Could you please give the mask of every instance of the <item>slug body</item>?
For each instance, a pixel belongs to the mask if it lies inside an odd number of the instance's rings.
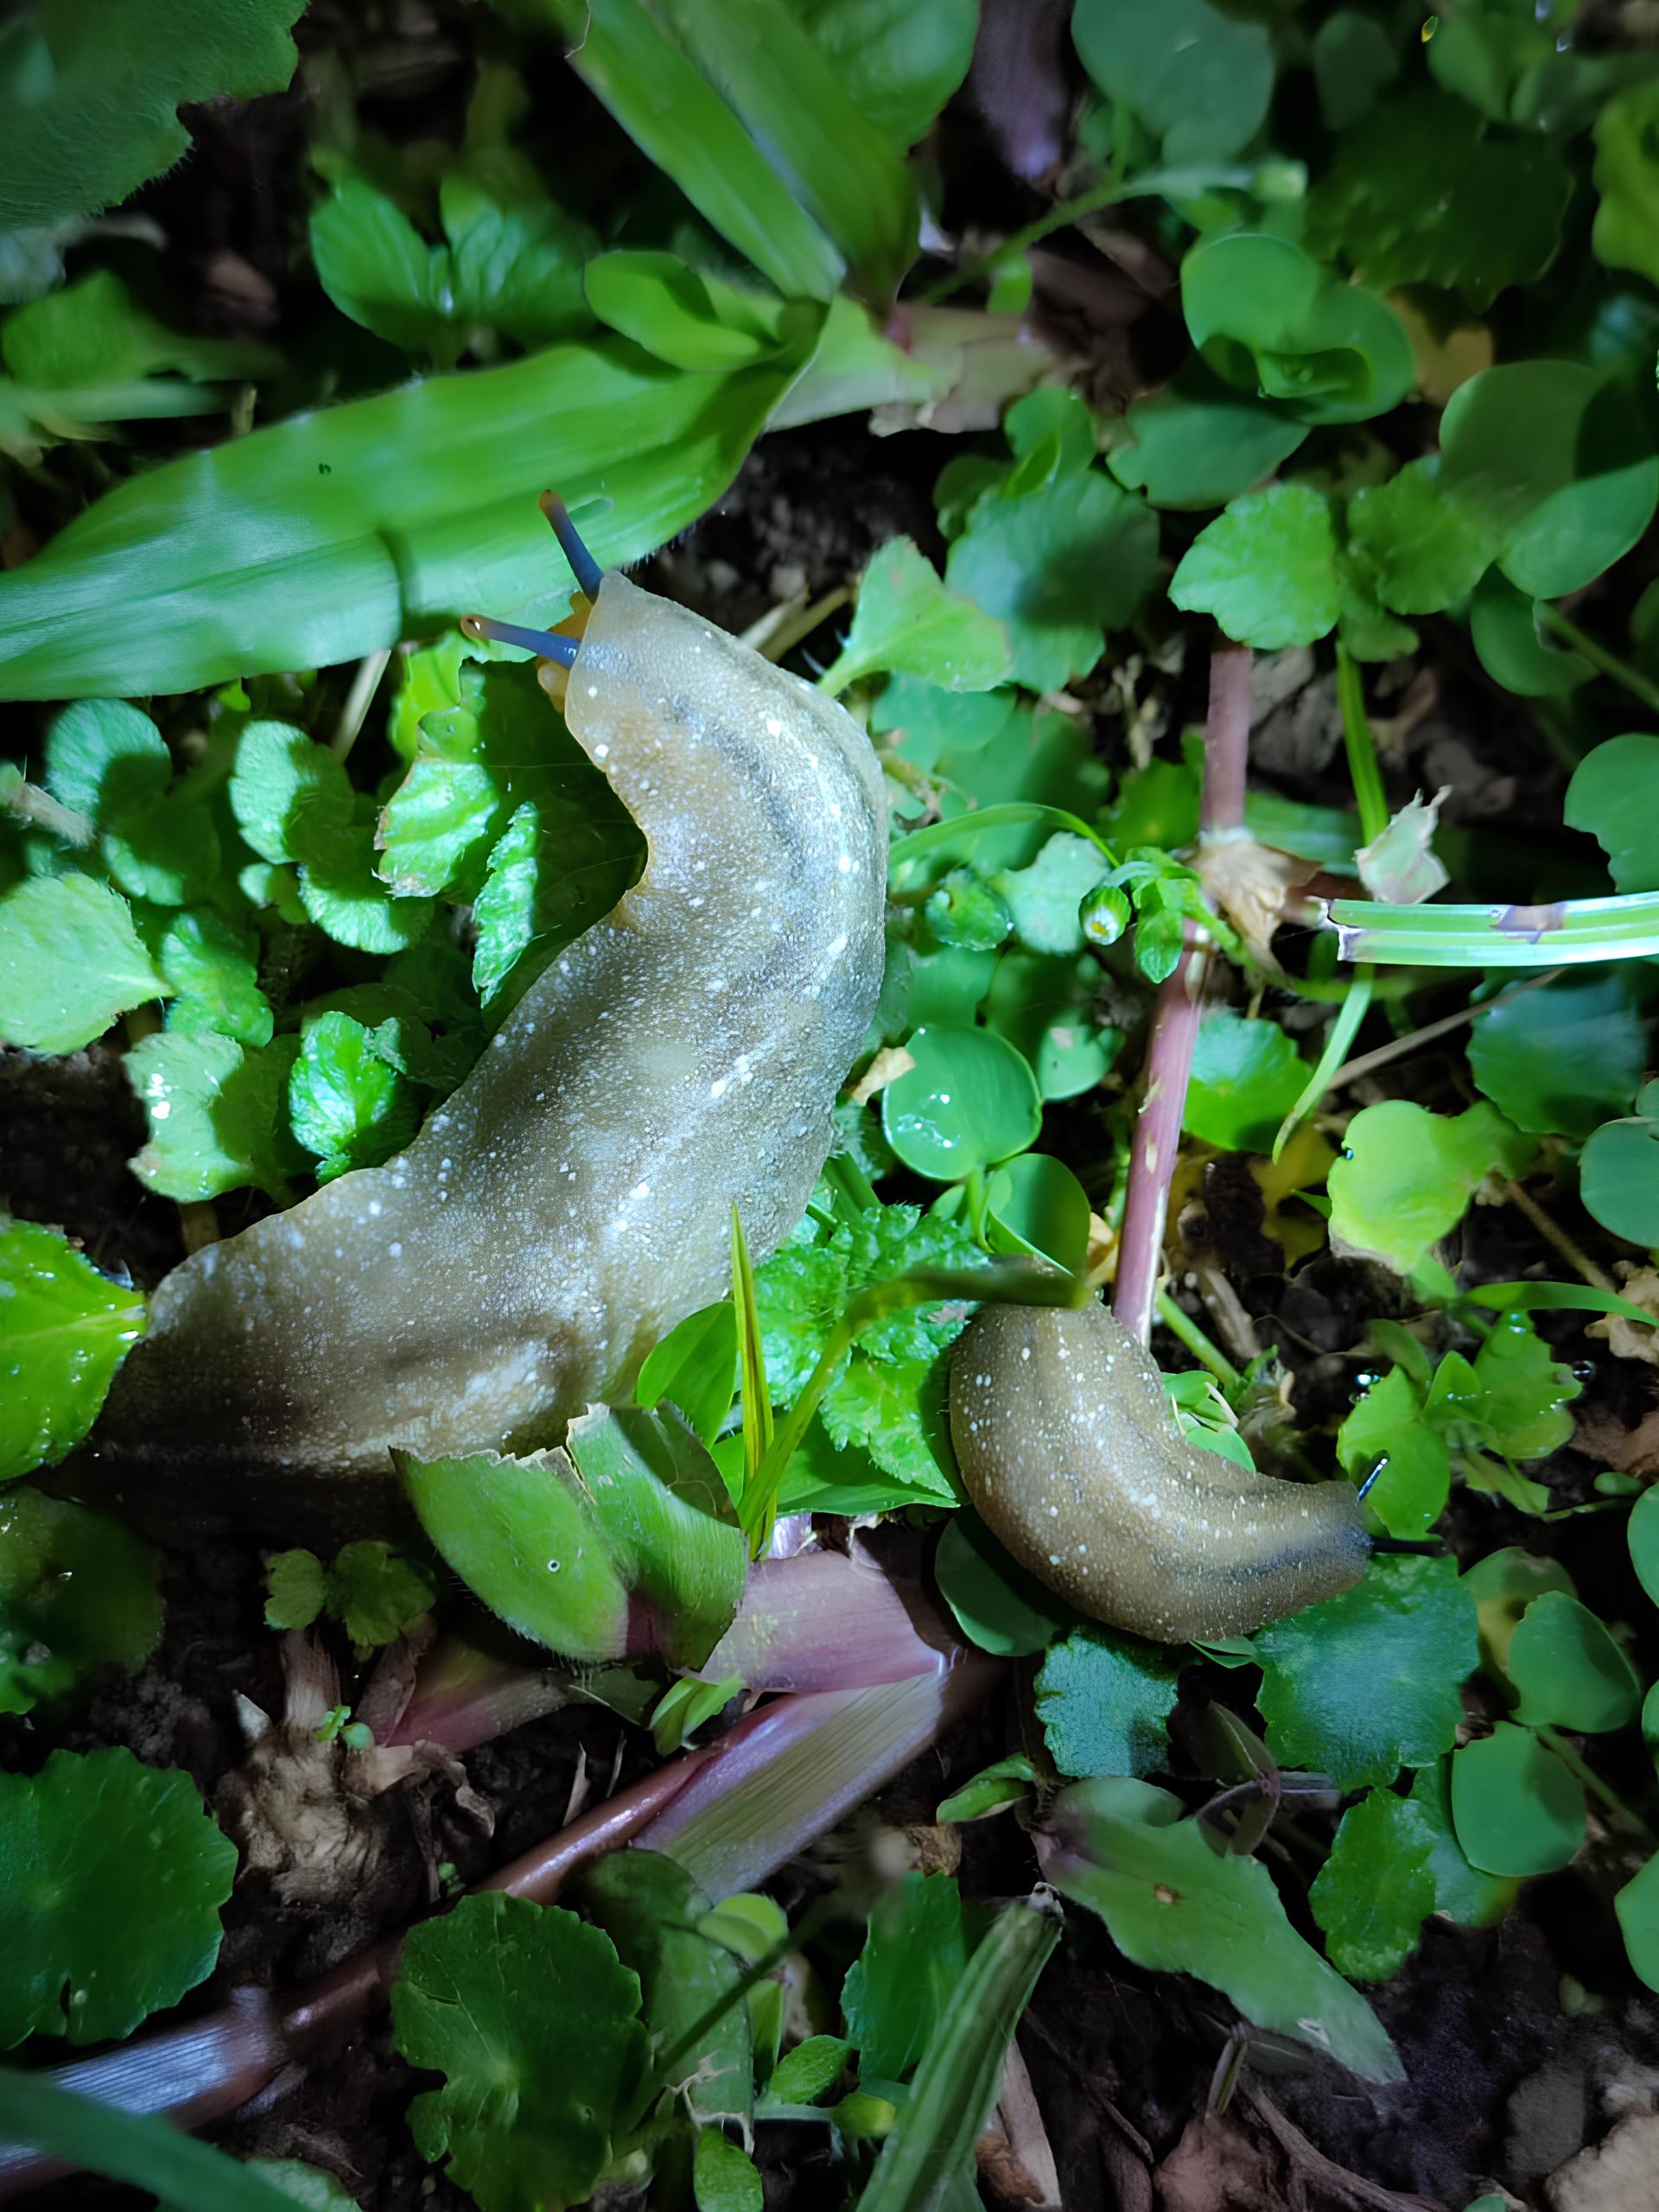
[[[571,1414],[625,1390],[645,1353],[670,1325],[728,1290],[734,1204],[756,1261],[772,1252],[800,1217],[832,1140],[831,1103],[871,1020],[882,972],[887,831],[880,773],[867,737],[844,710],[690,612],[606,572],[569,674],[566,720],[646,836],[649,859],[636,887],[548,968],[508,1019],[467,1080],[396,1160],[342,1176],[300,1204],[188,1259],[158,1288],[149,1332],[125,1362],[90,1446],[99,1487],[135,1512],[206,1504],[244,1528],[375,1525],[398,1498],[392,1447],[421,1456],[549,1444]]]
[[[1345,1590],[1361,1576],[1370,1548],[1356,1492],[1344,1481],[1305,1484],[1261,1475],[1183,1440],[1175,1427],[1155,1363],[1138,1342],[1099,1302],[1078,1309],[985,1306],[955,1347],[950,1385],[950,1427],[963,1483],[981,1516],[1020,1564],[1087,1617],[1148,1638],[1169,1643],[1234,1636]]]

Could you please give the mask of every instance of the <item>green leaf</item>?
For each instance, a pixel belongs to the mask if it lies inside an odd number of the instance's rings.
[[[581,790],[580,803],[529,801],[518,807],[490,855],[486,884],[474,903],[474,984],[481,1001],[495,1011],[505,1010],[563,949],[613,908],[638,877],[644,861],[644,840],[607,785],[597,791],[588,780]]]
[[[1270,1020],[1251,1019],[1229,1008],[1216,1008],[1203,1014],[1195,1043],[1183,1125],[1188,1133],[1223,1150],[1271,1153],[1280,1125],[1301,1094],[1311,1071],[1284,1030]]]
[[[960,1823],[978,1820],[1028,1799],[1043,1778],[1035,1763],[1023,1753],[1012,1753],[985,1769],[938,1804],[935,1817],[939,1823]]]
[[[1603,1733],[1625,1726],[1636,1718],[1641,1701],[1640,1685],[1629,1659],[1597,1617],[1572,1595],[1548,1591],[1533,1600],[1516,1628],[1509,1646],[1505,1669],[1521,1699],[1515,1718],[1530,1728],[1554,1725],[1581,1733]]]
[[[1474,1605],[1451,1559],[1383,1555],[1374,1558],[1361,1581],[1346,1592],[1260,1630],[1252,1639],[1264,1675],[1257,1704],[1266,1721],[1268,1746],[1282,1766],[1326,1772],[1344,1790],[1391,1781],[1402,1767],[1425,1765],[1452,1745],[1462,1715],[1460,1685],[1478,1662]]]
[[[974,1644],[999,1656],[1021,1656],[1040,1651],[1078,1625],[1072,1610],[1014,1562],[971,1510],[955,1512],[945,1528],[934,1558],[934,1574],[941,1593],[964,1636]]]
[[[1419,1808],[1430,1834],[1430,1872],[1434,1883],[1434,1910],[1462,1925],[1481,1927],[1495,1926],[1513,1906],[1518,1888],[1513,1878],[1485,1874],[1471,1864],[1459,1842],[1452,1819],[1448,1758],[1419,1769],[1413,1779],[1411,1799]]]
[[[138,936],[125,902],[116,892],[86,875],[32,876],[0,898],[0,1036],[32,1051],[59,1053],[76,1051],[103,1033],[120,1014],[172,992]]]
[[[1182,365],[1167,387],[1132,404],[1125,418],[1133,442],[1115,448],[1105,458],[1112,474],[1128,488],[1141,491],[1154,507],[1180,510],[1216,508],[1253,488],[1289,459],[1308,435],[1308,425],[1278,404],[1239,392],[1227,385],[1196,353]]]
[[[158,0],[138,18],[118,0],[43,0],[10,28],[0,97],[0,140],[7,148],[5,175],[0,188],[0,230],[45,226],[111,206],[180,160],[191,142],[176,112],[182,105],[281,91],[294,73],[297,54],[287,31],[302,11],[301,0]]]
[[[167,1008],[167,1027],[180,1031],[215,1030],[251,1047],[269,1044],[274,1031],[274,1010],[258,983],[258,940],[251,925],[205,907],[169,915],[155,944],[155,958],[175,995]]]
[[[123,700],[81,701],[55,715],[48,733],[45,752],[45,787],[62,805],[82,815],[101,830],[146,812],[166,790],[172,776],[172,760],[164,740],[149,717]]]
[[[847,2035],[859,2050],[861,2076],[866,2080],[899,2082],[922,2056],[967,1965],[962,1899],[951,1875],[911,1873],[883,1894],[871,1911],[866,1942],[842,1983],[842,2001]]]
[[[435,1580],[426,1568],[406,1558],[381,1540],[360,1540],[346,1545],[337,1553],[327,1579],[326,1605],[330,1616],[340,1621],[354,1645],[372,1649],[391,1643],[430,1609],[436,1593]]]
[[[1490,1106],[1483,1103],[1456,1116],[1436,1116],[1410,1101],[1394,1099],[1363,1109],[1349,1122],[1342,1155],[1332,1165],[1329,1178],[1332,1233],[1350,1249],[1381,1258],[1402,1274],[1408,1273],[1461,1218],[1471,1193],[1491,1172],[1519,1173],[1533,1147]]]
[[[22,1486],[0,1496],[0,1712],[25,1713],[40,1705],[58,1706],[103,1667],[118,1666],[130,1675],[137,1673],[160,1638],[163,1618],[154,1553],[149,1546],[111,1517]]]
[[[1574,771],[1564,798],[1564,817],[1567,827],[1589,832],[1604,846],[1614,885],[1623,893],[1659,889],[1659,739],[1641,734],[1613,737],[1591,749]]]
[[[600,319],[672,366],[697,372],[741,367],[779,348],[791,310],[774,294],[741,289],[669,253],[624,250],[600,255],[588,263],[582,279],[588,300]]]
[[[1659,164],[1654,151],[1654,124],[1659,118],[1659,81],[1630,85],[1601,107],[1593,124],[1596,149],[1594,182],[1599,199],[1591,240],[1593,254],[1607,267],[1633,269],[1659,283],[1659,233],[1654,226],[1659,210]]]
[[[285,1107],[288,1073],[298,1047],[298,1039],[285,1036],[251,1053],[231,1038],[210,1031],[195,1033],[172,1032],[146,1037],[126,1055],[124,1070],[149,1119],[149,1138],[131,1162],[133,1172],[149,1188],[176,1199],[204,1200],[251,1183],[284,1204],[289,1196],[288,1179],[304,1164],[304,1155],[289,1135]]]
[[[887,1141],[903,1164],[934,1181],[952,1182],[1026,1149],[1038,1135],[1041,1121],[1040,1100],[1028,1065],[1009,1044],[990,1031],[936,1025],[918,1029],[906,1044],[914,1065],[882,1090],[882,1126]]]
[[[974,2145],[995,2100],[1008,2047],[1041,1971],[1059,1938],[1058,1916],[1038,1896],[1007,1904],[976,1947],[940,2017],[896,2124],[892,2124],[869,2183],[860,2199],[861,2212],[918,2212],[951,2202],[941,2191],[957,2176],[970,2192]]]
[[[700,1667],[731,1622],[744,1584],[744,1551],[724,1482],[694,1437],[671,1414],[660,1416],[633,1408],[597,1408],[571,1422],[565,1446],[517,1459],[488,1452],[426,1461],[396,1454],[410,1495],[429,1536],[451,1567],[507,1624],[575,1660],[616,1659],[637,1649],[643,1611],[664,1654],[677,1666]]]
[[[1227,383],[1252,396],[1283,404],[1287,412],[1307,423],[1351,423],[1388,412],[1403,398],[1416,379],[1409,338],[1397,315],[1375,293],[1340,281],[1289,238],[1268,232],[1238,232],[1202,242],[1187,253],[1181,268],[1182,301],[1189,330],[1205,363]]]
[[[1274,74],[1271,41],[1266,25],[1237,20],[1201,0],[1164,0],[1154,10],[1132,0],[1077,0],[1072,20],[1072,35],[1086,71],[1108,99],[1131,110],[1160,143],[1165,162],[1211,162],[1234,155],[1255,136],[1265,119]]]
[[[1400,73],[1400,59],[1385,28],[1374,16],[1344,9],[1328,17],[1315,32],[1312,45],[1312,61],[1322,119],[1329,130],[1340,133],[1370,112]]]
[[[1421,1398],[1403,1369],[1395,1367],[1370,1386],[1356,1403],[1338,1433],[1338,1455],[1344,1471],[1357,1479],[1376,1474],[1365,1498],[1389,1535],[1412,1541],[1421,1540],[1438,1518],[1449,1495],[1451,1468],[1446,1445],[1436,1430],[1422,1422]]]
[[[963,80],[971,60],[979,14],[974,0],[933,0],[919,10],[908,0],[791,0],[791,5],[830,64],[836,81],[859,111],[901,150],[916,143]]]
[[[1350,504],[1347,518],[1349,542],[1368,587],[1383,605],[1403,613],[1436,613],[1465,598],[1483,576],[1500,548],[1497,531],[1484,512],[1458,496],[1455,484],[1447,486],[1441,461],[1433,457],[1411,462],[1385,484],[1360,489]]]
[[[1187,612],[1210,612],[1230,637],[1265,651],[1311,643],[1329,633],[1342,610],[1336,526],[1330,502],[1306,485],[1280,484],[1236,499],[1199,534],[1179,563],[1168,588],[1172,603]]]
[[[698,2131],[693,2158],[693,2190],[697,2212],[764,2212],[765,2188],[760,2173],[744,2150],[717,2128],[704,2126]]]
[[[391,1999],[394,2041],[411,2066],[444,2074],[444,2086],[416,2097],[409,2118],[418,2150],[472,2195],[483,2212],[557,2212],[588,2200],[613,2153],[613,2139],[645,2051],[638,1978],[621,1965],[609,1937],[559,1907],[544,1908],[496,1892],[465,1897],[452,1912],[416,1924],[405,1943]]]
[[[412,1139],[418,1118],[416,1090],[375,1052],[368,1030],[343,1013],[332,1011],[322,1014],[303,1030],[299,1052],[288,1074],[287,1097],[289,1120],[295,1137],[318,1157],[317,1180],[324,1183],[349,1170],[379,1165]]]
[[[1179,1660],[1166,1650],[1103,1628],[1085,1625],[1048,1648],[1035,1683],[1035,1702],[1050,1756],[1061,1773],[1072,1776],[1146,1775],[1167,1769],[1170,1755],[1166,1723],[1178,1697]]]
[[[1463,506],[1478,513],[1501,548],[1497,563],[1509,581],[1529,596],[1550,600],[1586,586],[1632,547],[1646,530],[1659,500],[1659,461],[1653,438],[1627,389],[1604,369],[1573,361],[1542,359],[1511,363],[1482,371],[1454,391],[1442,416],[1440,486]]]
[[[999,961],[983,1007],[987,1025],[1019,1050],[1033,1069],[1043,1100],[1065,1099],[1091,1090],[1113,1065],[1124,1042],[1124,1031],[1102,1022],[1098,1003],[1100,969],[1089,955],[1075,960],[1008,951]]]
[[[778,2103],[814,2103],[835,2087],[845,2069],[854,2047],[846,2039],[826,2034],[815,2034],[784,2054],[766,2080],[767,2098]]]
[[[237,1851],[209,1817],[188,1775],[143,1765],[124,1748],[87,1752],[54,1751],[35,1776],[0,1775],[0,1912],[10,1932],[5,1972],[0,1979],[0,2048],[11,2048],[32,2033],[66,2037],[76,2045],[127,2036],[149,2013],[175,2003],[212,1970],[220,1943],[219,1909],[231,1894]]]
[[[1584,1840],[1586,1818],[1583,1791],[1571,1771],[1529,1729],[1498,1721],[1491,1736],[1464,1745],[1452,1758],[1451,1804],[1458,1841],[1472,1866],[1491,1874],[1522,1877],[1555,1871],[1570,1861]]]
[[[460,322],[489,325],[527,349],[545,346],[583,331],[592,321],[583,290],[583,265],[597,250],[598,236],[588,225],[565,213],[549,196],[531,163],[514,149],[500,146],[475,147],[444,170],[439,189],[441,217],[449,247],[454,298],[454,315]]]
[[[699,1929],[709,1910],[709,1900],[672,1858],[635,1848],[601,1858],[582,1878],[582,1900],[588,1915],[612,1939],[622,1964],[639,1975],[650,2063],[659,2073],[664,2058],[723,2000],[736,2000],[739,1969],[729,1951]],[[702,2123],[734,2116],[747,2121],[753,2109],[754,2065],[748,2012],[741,2001],[732,2001],[718,2019],[704,2030],[690,2058],[671,2069],[670,2080],[680,2084],[690,2117]]]
[[[269,1557],[264,1575],[268,1594],[264,1614],[267,1625],[280,1630],[308,1627],[321,1615],[327,1594],[327,1574],[320,1560],[308,1549],[296,1548]]]
[[[340,312],[373,333],[410,353],[431,353],[448,361],[457,358],[467,334],[462,328],[453,348],[448,345],[453,318],[440,303],[446,293],[453,303],[454,276],[448,250],[427,245],[397,204],[364,178],[346,172],[333,178],[327,197],[312,211],[308,242],[318,279]]]
[[[1650,1858],[1637,1874],[1616,1893],[1613,1900],[1630,1961],[1637,1975],[1649,1988],[1659,1991],[1659,1857]]]
[[[1589,1214],[1611,1233],[1650,1249],[1659,1244],[1659,1123],[1648,1113],[1603,1123],[1586,1141],[1580,1160],[1580,1198]]]
[[[834,696],[879,670],[922,677],[938,688],[952,692],[980,692],[991,690],[1009,676],[1009,639],[1001,624],[968,598],[949,589],[910,538],[890,540],[872,556],[861,585],[854,619],[842,652],[821,679],[821,687]]]
[[[36,2069],[28,2072],[0,2069],[0,2133],[9,2145],[26,2145],[73,2168],[84,2168],[153,2191],[161,2191],[170,2212],[292,2212],[296,2199],[288,2184],[291,2162],[239,2162],[207,2143],[191,2138],[159,2113],[128,2112],[103,2100],[62,2089]],[[327,2197],[298,2198],[315,2212],[342,2212],[338,2191]]]
[[[1645,1026],[1640,1012],[1642,980],[1630,963],[1580,969],[1518,994],[1482,1014],[1471,1030],[1467,1057],[1477,1085],[1516,1127],[1529,1133],[1586,1137],[1607,1116],[1623,1112],[1636,1093],[1647,1063]]]
[[[1491,136],[1485,120],[1460,99],[1422,87],[1388,99],[1343,133],[1332,166],[1308,199],[1308,244],[1319,256],[1340,255],[1381,292],[1416,283],[1461,292],[1471,306],[1482,310],[1506,286],[1531,283],[1548,267],[1560,248],[1561,222],[1572,189],[1572,177],[1554,143],[1536,132],[1523,137]],[[1416,181],[1431,172],[1437,181],[1433,202],[1427,206]]]
[[[1058,1800],[1050,1821],[1060,1845],[1045,1870],[1061,1893],[1101,1914],[1114,1941],[1133,1962],[1157,1972],[1191,1972],[1222,1991],[1254,2024],[1319,2050],[1369,2079],[1388,2082],[1404,2074],[1390,2040],[1365,2001],[1293,1930],[1266,1867],[1252,1857],[1216,1853],[1201,1821],[1179,1819],[1179,1801],[1145,1783],[1113,1778],[1077,1783]]]
[[[650,1410],[665,1400],[674,1404],[705,1446],[712,1446],[729,1410],[737,1385],[738,1336],[734,1306],[728,1300],[690,1314],[658,1342],[642,1364],[633,1391],[635,1403]]]
[[[1491,1444],[1506,1457],[1522,1460],[1542,1457],[1568,1443],[1573,1433],[1573,1418],[1566,1409],[1582,1388],[1570,1367],[1558,1361],[1523,1312],[1513,1311],[1502,1314],[1487,1335],[1474,1362],[1474,1376],[1484,1395],[1480,1414]]]
[[[1013,678],[1033,691],[1054,690],[1093,669],[1102,653],[1103,632],[1129,624],[1156,578],[1157,518],[1142,501],[1095,469],[1058,476],[1025,494],[987,500],[950,549],[945,581],[1001,622],[1010,642]]]
[[[563,585],[528,486],[558,483],[602,565],[624,565],[683,529],[719,495],[804,359],[807,346],[734,374],[702,377],[671,370],[621,338],[556,346],[509,366],[405,384],[372,398],[316,410],[134,475],[80,515],[27,564],[0,577],[0,696],[169,694],[252,674],[334,664],[396,643],[474,606],[544,624]],[[602,489],[611,504],[601,513],[584,512]]]
[[[1649,1598],[1659,1606],[1659,1490],[1644,1491],[1633,1507],[1627,1527],[1628,1545],[1635,1572]]]
[[[1312,1885],[1308,1900],[1314,1918],[1325,1935],[1331,1962],[1354,1980],[1383,1980],[1392,1975],[1416,1948],[1422,1921],[1436,1905],[1435,1887],[1431,1862],[1434,1839],[1421,1809],[1414,1800],[1375,1788],[1344,1814],[1328,1859]]]
[[[62,1459],[91,1429],[118,1366],[146,1325],[143,1295],[110,1281],[54,1230],[0,1216],[0,1339],[8,1349],[0,1380],[0,1482]]]
[[[1084,899],[1105,878],[1109,863],[1099,845],[1068,831],[1050,837],[1027,868],[1001,869],[994,879],[995,889],[1007,903],[1014,931],[1029,950],[1040,954],[1076,956],[1084,950],[1085,938],[1078,912]]]
[[[1499,572],[1489,571],[1476,590],[1469,607],[1471,638],[1483,667],[1501,686],[1523,697],[1561,696],[1590,680],[1596,672],[1581,655],[1559,645],[1539,624],[1541,603],[1516,591]]]
[[[994,1252],[1042,1256],[1075,1274],[1084,1272],[1090,1234],[1090,1209],[1087,1194],[1073,1172],[1057,1158],[1027,1152],[995,1172],[987,1190],[987,1243]]]

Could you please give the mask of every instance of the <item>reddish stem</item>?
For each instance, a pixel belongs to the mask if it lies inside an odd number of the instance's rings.
[[[1185,948],[1174,969],[1160,986],[1154,1008],[1142,1103],[1134,1132],[1113,1301],[1115,1316],[1143,1344],[1147,1342],[1162,1265],[1164,1236],[1171,1183],[1179,1152],[1185,1098],[1200,1014],[1209,950],[1201,933],[1190,923],[1184,931]],[[1224,639],[1211,652],[1200,834],[1205,840],[1236,834],[1243,825],[1250,716],[1250,651]]]

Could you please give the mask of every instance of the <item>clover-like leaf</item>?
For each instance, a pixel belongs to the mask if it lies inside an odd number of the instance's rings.
[[[939,1182],[955,1181],[1022,1151],[1034,1141],[1041,1124],[1041,1104],[1029,1066],[1014,1047],[991,1031],[935,1024],[916,1030],[906,1046],[914,1065],[882,1090],[883,1131],[898,1158],[917,1173]]]
[[[61,1459],[92,1427],[116,1370],[146,1325],[143,1295],[102,1275],[61,1235],[42,1225],[0,1217],[0,1340],[7,1348],[0,1367],[0,1482]]]
[[[219,1909],[230,1894],[238,1854],[205,1809],[188,1775],[143,1765],[123,1747],[84,1753],[54,1751],[36,1776],[0,1775],[0,1913],[9,1931],[6,1961],[0,1974],[0,2048],[11,2048],[33,2032],[62,2037],[77,2044],[126,2036],[148,2013],[174,2003],[211,1971],[220,1945]]]
[[[1381,1554],[1351,1590],[1256,1631],[1253,1643],[1264,1675],[1257,1704],[1268,1723],[1268,1746],[1282,1765],[1325,1772],[1344,1789],[1389,1782],[1402,1766],[1424,1765],[1451,1746],[1462,1715],[1460,1685],[1478,1662],[1474,1605],[1452,1560]]]
[[[496,1892],[466,1897],[452,1912],[418,1923],[406,1941],[391,1998],[394,2040],[411,2066],[444,2075],[444,2085],[417,2096],[409,2112],[416,2145],[429,2163],[446,2162],[446,2170],[485,2212],[556,2212],[587,2201],[607,2165],[645,2050],[638,1977],[621,1964],[610,1937],[562,1907],[542,1907]]]
[[[1347,518],[1348,540],[1363,578],[1383,605],[1403,613],[1435,613],[1465,599],[1484,574],[1500,547],[1500,534],[1485,513],[1447,485],[1438,458],[1414,461],[1383,485],[1360,489],[1350,504]]]

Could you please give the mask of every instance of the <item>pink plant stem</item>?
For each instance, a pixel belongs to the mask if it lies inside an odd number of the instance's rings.
[[[1115,1316],[1143,1344],[1147,1343],[1162,1265],[1165,1226],[1203,997],[1209,950],[1200,931],[1188,923],[1179,960],[1159,989],[1154,1009],[1142,1103],[1134,1134],[1113,1300]],[[1250,650],[1222,639],[1212,650],[1200,819],[1202,838],[1226,837],[1242,830],[1250,720]]]

